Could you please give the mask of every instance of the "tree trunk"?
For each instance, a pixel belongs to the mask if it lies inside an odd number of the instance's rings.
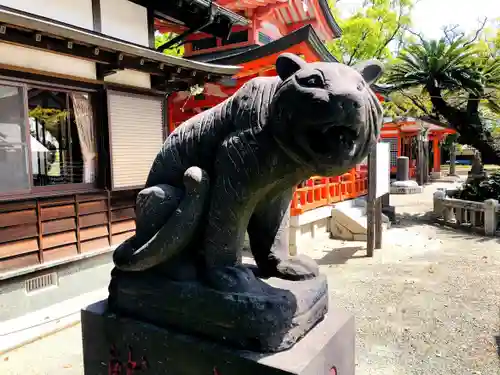
[[[451,144],[450,149],[450,162],[449,175],[451,176],[455,176],[456,174],[456,144],[455,142]]]
[[[421,186],[425,185],[424,176],[424,166],[425,160],[424,154],[423,143],[421,135],[418,135],[417,140],[417,183]]]
[[[427,184],[429,181],[429,151],[428,153],[429,147],[429,141],[428,143],[427,133],[424,133],[425,137],[422,142],[422,178],[423,184]]]
[[[479,113],[479,98],[471,95],[468,101],[466,110],[464,110],[450,106],[442,97],[441,90],[432,84],[426,86],[428,92],[431,97],[431,101],[435,110],[446,119],[450,127],[458,132],[459,136],[458,141],[461,144],[466,144],[471,146],[478,150],[482,156],[483,163],[500,165],[500,144],[496,142],[491,133],[482,122]]]
[[[482,160],[484,164],[493,164],[500,165],[500,146],[492,136],[488,130],[475,129],[472,126],[467,128],[462,127],[458,130],[459,134],[458,143],[469,145],[473,147],[481,153]]]

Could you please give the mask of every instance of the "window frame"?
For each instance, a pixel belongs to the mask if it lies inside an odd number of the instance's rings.
[[[93,183],[75,183],[61,184],[46,186],[34,186],[33,181],[32,152],[30,133],[29,111],[28,100],[28,92],[29,88],[36,88],[44,90],[63,92],[67,93],[76,92],[84,93],[89,95],[92,107],[94,128],[96,136],[95,142],[99,155],[98,139],[95,102],[94,97],[97,91],[83,88],[53,84],[48,84],[40,81],[28,80],[10,79],[7,77],[0,76],[0,85],[22,88],[24,123],[26,134],[28,173],[29,189],[24,189],[12,190],[8,192],[0,192],[0,201],[3,201],[14,198],[18,199],[43,196],[46,193],[50,195],[60,193],[64,193],[76,191],[80,192],[98,190],[99,172],[100,163],[96,161],[96,176]]]

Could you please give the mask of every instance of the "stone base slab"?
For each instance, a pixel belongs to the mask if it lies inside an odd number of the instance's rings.
[[[145,272],[130,273],[113,271],[109,289],[109,310],[122,316],[126,316],[169,329],[174,328],[180,331],[221,341],[225,344],[234,347],[263,352],[275,352],[287,349],[310,330],[319,321],[323,318],[328,309],[328,287],[326,277],[322,274],[312,279],[297,281],[292,281],[275,278],[260,278],[252,272],[259,272],[254,266],[248,265],[234,271],[248,282],[245,291],[219,291],[206,286],[198,281],[175,281],[167,279],[158,274]]]
[[[442,177],[442,173],[440,172],[432,172],[430,173],[431,179],[435,180],[436,179],[440,179]]]
[[[391,183],[390,190],[390,194],[417,194],[422,193],[423,189],[423,187],[418,185],[416,181],[410,180],[406,180],[408,181],[395,181]]]
[[[355,375],[355,329],[353,316],[340,309],[330,309],[324,320],[319,323],[304,337],[289,350],[271,354],[265,354],[248,351],[236,350],[212,341],[161,328],[136,320],[120,317],[107,312],[107,304],[105,300],[89,306],[82,311],[84,375],[126,374],[127,370],[137,374],[218,375]]]

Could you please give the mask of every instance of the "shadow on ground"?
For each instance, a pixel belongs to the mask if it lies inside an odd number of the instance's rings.
[[[396,222],[391,224],[391,227],[399,228],[403,228],[422,225],[423,224],[430,224],[430,225],[434,224],[432,220],[432,212],[427,212],[425,213],[411,213],[413,214],[408,213],[396,214]]]
[[[324,265],[345,264],[349,259],[363,258],[367,257],[366,253],[364,248],[360,246],[355,246],[351,247],[346,247],[335,249],[329,252],[322,258],[317,260],[318,265]],[[359,254],[355,254],[361,250],[363,251]]]
[[[391,228],[406,228],[425,224],[443,229],[448,234],[450,239],[461,239],[472,240],[480,243],[493,241],[500,244],[500,238],[486,236],[482,233],[464,226],[456,227],[435,222],[432,217],[432,212],[423,213],[409,214],[411,213],[396,214],[396,222],[391,224]]]

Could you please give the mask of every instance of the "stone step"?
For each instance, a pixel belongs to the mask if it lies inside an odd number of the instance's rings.
[[[353,205],[352,207],[344,206],[334,207],[332,210],[332,215],[330,223],[330,230],[333,237],[346,240],[365,241],[367,234],[367,226],[366,205],[363,207]],[[390,222],[387,216],[382,215],[383,226],[384,230],[390,227]]]

